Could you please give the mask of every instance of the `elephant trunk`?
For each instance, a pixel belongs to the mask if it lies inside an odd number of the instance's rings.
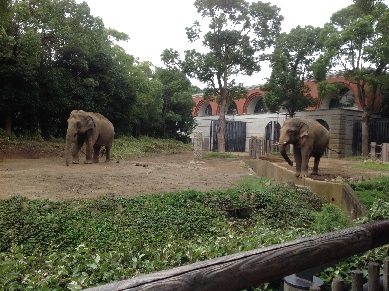
[[[293,163],[290,159],[286,152],[286,146],[288,145],[287,143],[283,143],[282,145],[281,143],[279,150],[280,148],[280,152],[282,156],[289,165],[292,166],[293,164]]]
[[[66,158],[66,166],[69,166],[71,153],[71,149],[72,141],[76,133],[73,129],[69,128],[68,128],[66,136],[65,156]]]

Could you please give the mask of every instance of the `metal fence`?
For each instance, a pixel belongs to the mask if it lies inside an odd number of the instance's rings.
[[[375,142],[376,144],[389,143],[389,120],[385,119],[374,119],[369,122],[369,147],[371,142]],[[352,149],[352,153],[355,157],[362,154],[362,125],[361,121],[355,121],[353,124],[353,130]]]
[[[225,134],[225,152],[245,152],[246,134],[246,122],[238,121],[226,121]],[[211,120],[210,139],[210,151],[218,151],[217,131],[219,122],[218,120]]]

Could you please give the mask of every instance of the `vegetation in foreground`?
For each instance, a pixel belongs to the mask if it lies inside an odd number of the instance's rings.
[[[240,187],[223,192],[200,192],[194,191],[138,197],[129,199],[118,199],[104,198],[87,201],[76,200],[63,202],[39,201],[18,197],[0,201],[0,274],[1,290],[39,290],[56,288],[60,290],[68,288],[73,290],[169,268],[211,258],[282,242],[309,235],[315,231],[315,214],[321,210],[322,200],[314,194],[302,189],[292,189],[282,185],[275,185],[265,180],[252,180],[244,182]],[[238,209],[253,204],[261,206],[249,219],[238,219],[230,216],[226,210]]]
[[[333,205],[325,203],[315,194],[305,189],[298,189],[263,179],[250,178],[241,182],[240,186],[226,191],[208,192],[188,191],[170,194],[162,194],[125,199],[102,198],[91,200],[75,200],[60,202],[45,200],[30,200],[20,197],[0,201],[0,290],[76,290],[174,267],[229,254],[284,242],[389,217],[389,200],[387,195],[372,197],[369,216],[359,221],[350,221],[340,209]],[[115,140],[115,158],[122,158],[145,155],[157,152],[172,153],[191,149],[191,145],[169,140],[146,138],[137,139],[123,137]],[[364,269],[369,260],[382,261],[388,254],[388,248],[380,248],[342,262],[319,275],[328,284],[335,275],[347,280],[352,269]],[[371,181],[366,181],[352,185],[357,192],[359,188],[366,187],[366,196],[374,195],[373,190],[388,193],[389,178],[385,176]],[[32,146],[40,141],[31,136],[23,139],[0,139],[2,144],[11,143],[16,146]],[[279,281],[259,286],[255,290],[281,290]],[[243,217],[240,210],[255,207],[255,211],[249,217]],[[210,153],[208,158],[235,157],[218,153]],[[63,140],[49,142],[62,146]]]
[[[378,177],[360,182],[354,182],[349,184],[355,192],[361,202],[368,208],[372,207],[375,202],[380,201],[383,203],[389,203],[389,176],[383,175],[378,176]],[[389,216],[389,212],[386,217],[387,219]]]
[[[79,290],[83,288],[170,268],[212,258],[280,243],[350,226],[355,224],[344,215],[343,211],[335,206],[323,203],[322,199],[308,190],[296,188],[262,179],[251,178],[243,181],[240,186],[226,191],[208,192],[188,191],[170,194],[162,194],[125,199],[101,198],[93,200],[75,200],[60,202],[54,202],[46,200],[30,200],[20,197],[0,201],[0,288],[4,290]],[[365,264],[367,258],[377,257],[382,259],[385,255],[382,251],[356,258],[350,266]],[[240,209],[256,206],[251,216],[243,218],[236,217]],[[258,290],[278,290],[278,283],[260,286]],[[342,272],[351,271],[345,265]]]

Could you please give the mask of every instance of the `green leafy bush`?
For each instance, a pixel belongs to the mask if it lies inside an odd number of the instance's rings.
[[[56,284],[57,288],[64,288],[76,289],[133,276],[139,273],[147,273],[193,262],[282,242],[306,235],[311,232],[298,227],[312,223],[313,214],[307,214],[320,208],[321,202],[317,199],[318,204],[308,210],[294,204],[292,195],[309,195],[303,191],[289,190],[286,186],[267,184],[262,180],[253,180],[244,182],[240,187],[222,192],[209,192],[187,191],[177,193],[135,197],[130,199],[101,198],[93,200],[76,200],[57,202],[46,200],[29,200],[20,196],[0,201],[0,279],[3,289],[12,288],[16,290],[51,288]],[[230,207],[261,207],[246,219],[239,219],[229,216],[226,211]],[[286,198],[291,199],[287,202],[292,210],[287,216],[277,214],[285,211],[288,206],[280,202]],[[242,200],[248,190],[253,198],[251,202]],[[283,207],[276,210],[270,211],[270,207]],[[290,221],[291,215],[296,218]],[[297,219],[304,219],[303,223]],[[283,222],[276,221],[282,218]]]
[[[346,222],[338,209],[326,205],[318,196],[307,189],[275,183],[266,179],[253,179],[245,179],[238,187],[224,191],[199,192],[191,191],[130,198],[100,198],[92,200],[74,200],[59,202],[44,200],[29,200],[20,196],[0,201],[0,290],[76,290],[144,274],[243,251],[255,249],[317,234],[318,232],[341,228]],[[229,214],[232,209],[252,209],[249,216],[242,219]],[[276,290],[276,284],[263,284],[258,290]]]
[[[319,233],[331,232],[337,230],[352,226],[353,222],[351,220],[344,211],[340,208],[332,204],[324,204],[321,211],[315,214],[315,218],[314,229]]]

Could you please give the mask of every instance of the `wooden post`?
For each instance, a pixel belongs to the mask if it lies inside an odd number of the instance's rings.
[[[388,162],[389,160],[389,143],[382,143],[381,157],[383,162]]]
[[[363,272],[361,271],[356,270],[351,272],[352,286],[352,291],[363,291]]]
[[[202,161],[202,145],[203,141],[202,136],[202,132],[194,132],[194,160],[200,161],[201,159]]]
[[[376,142],[371,142],[370,157],[373,161],[374,160],[376,159]]]
[[[368,267],[368,290],[371,291],[375,290],[379,290],[380,280],[379,278],[380,274],[379,275],[380,264],[375,262],[369,262]]]
[[[383,291],[389,291],[389,259],[385,259],[384,262],[384,267],[383,284]]]
[[[334,278],[332,282],[331,291],[344,291],[344,280],[340,278]]]
[[[255,159],[258,158],[259,154],[257,146],[258,142],[257,137],[253,137],[253,150],[254,154],[253,156]]]

